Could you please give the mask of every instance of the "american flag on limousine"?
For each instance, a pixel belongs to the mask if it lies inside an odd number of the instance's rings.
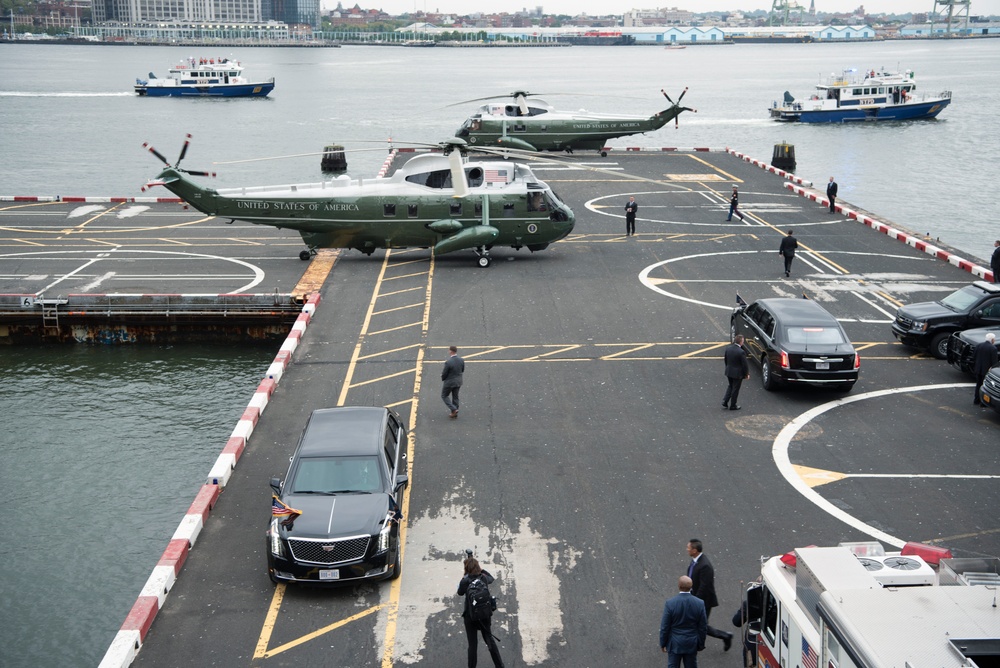
[[[276,517],[295,516],[302,515],[301,511],[290,507],[279,499],[274,495],[272,495],[272,516]]]
[[[802,664],[804,668],[818,668],[818,655],[804,638],[802,640]]]
[[[508,173],[507,169],[485,169],[485,181],[488,183],[508,183]]]

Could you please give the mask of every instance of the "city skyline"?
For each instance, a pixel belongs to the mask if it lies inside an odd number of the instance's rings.
[[[340,0],[343,7],[349,8],[357,4],[363,9],[380,9],[392,15],[418,11],[464,15],[476,12],[493,13],[513,13],[541,6],[545,13],[575,15],[581,13],[593,15],[622,14],[632,9],[647,9],[675,7],[693,12],[770,10],[772,3],[768,0],[670,0],[664,2],[641,0],[638,4],[632,0],[552,0],[548,1],[508,0],[382,0],[372,0],[369,4],[362,0]],[[862,4],[868,13],[926,13],[932,11],[935,3],[931,0],[816,0],[816,11],[827,13],[849,13]],[[1000,15],[1000,0],[973,0],[970,6],[970,15]],[[323,10],[336,8],[337,0],[323,0]],[[797,0],[808,9],[810,0]]]

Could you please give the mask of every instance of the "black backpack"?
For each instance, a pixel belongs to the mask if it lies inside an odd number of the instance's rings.
[[[485,621],[490,619],[495,608],[495,600],[491,595],[487,584],[482,579],[477,577],[469,583],[466,593],[466,597],[470,618],[475,621]]]

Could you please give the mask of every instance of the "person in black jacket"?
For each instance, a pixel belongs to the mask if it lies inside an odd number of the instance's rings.
[[[736,335],[733,343],[726,347],[724,355],[725,372],[728,382],[728,386],[722,402],[722,408],[732,410],[740,410],[741,408],[738,404],[738,397],[743,380],[749,378],[749,369],[746,353],[742,346],[744,339],[743,335]]]
[[[838,190],[838,186],[833,177],[831,175],[827,187],[827,196],[829,200],[829,213],[835,213],[835,202]]]
[[[790,276],[790,271],[795,252],[798,246],[797,239],[793,236],[793,230],[790,229],[782,240],[779,247],[779,254],[784,257],[784,270],[786,278]]]
[[[985,341],[977,345],[974,351],[974,358],[973,371],[976,381],[974,401],[974,405],[982,405],[981,400],[981,388],[985,378],[990,369],[998,363],[998,354],[995,344],[995,334],[991,332],[986,334]]]
[[[453,419],[458,418],[459,404],[459,392],[463,382],[465,364],[463,359],[457,355],[457,346],[449,346],[450,355],[443,368],[441,378],[443,383],[442,390],[442,399],[449,410],[449,417]]]
[[[739,204],[739,198],[738,187],[734,185],[732,188],[732,192],[730,202],[730,207],[729,214],[726,221],[731,221],[733,214],[737,215],[741,221],[745,220],[743,214],[738,210]]]
[[[486,644],[496,668],[504,668],[503,662],[491,631],[491,619],[480,621],[474,620],[471,613],[469,597],[466,595],[472,582],[478,579],[488,585],[494,582],[494,577],[486,571],[482,569],[478,561],[472,556],[469,550],[470,555],[464,561],[464,574],[456,594],[465,598],[462,616],[468,639],[468,667],[473,668],[477,667],[478,643],[477,634],[481,634]]]
[[[633,195],[629,199],[625,206],[626,218],[626,236],[635,235],[635,222],[638,205]]]
[[[704,555],[702,542],[698,539],[691,539],[686,545],[687,553],[692,559],[688,568],[688,575],[693,581],[692,594],[700,599],[705,603],[706,617],[710,617],[711,609],[719,605],[714,583],[714,569],[708,558]],[[724,643],[724,651],[728,651],[732,645],[733,634],[714,628],[710,624],[707,628],[707,635],[713,637],[722,639]]]

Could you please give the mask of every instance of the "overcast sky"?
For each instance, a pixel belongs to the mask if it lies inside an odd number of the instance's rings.
[[[340,0],[345,8],[353,7],[356,2],[362,9],[379,8],[393,15],[419,10],[430,12],[465,14],[477,11],[488,12],[513,12],[542,6],[544,13],[574,15],[580,11],[592,15],[619,14],[634,8],[676,7],[698,12],[742,9],[746,11],[758,9],[770,9],[772,2],[768,0],[676,0],[660,4],[653,0],[643,0],[637,4],[632,0],[559,0],[527,2],[523,0]],[[891,13],[928,12],[935,6],[931,0],[816,0],[816,10],[823,12],[849,12],[863,4],[869,13]],[[1000,15],[1000,0],[973,0],[970,6],[970,15]],[[338,0],[323,0],[323,8],[335,8]],[[797,0],[808,9],[811,0]]]

